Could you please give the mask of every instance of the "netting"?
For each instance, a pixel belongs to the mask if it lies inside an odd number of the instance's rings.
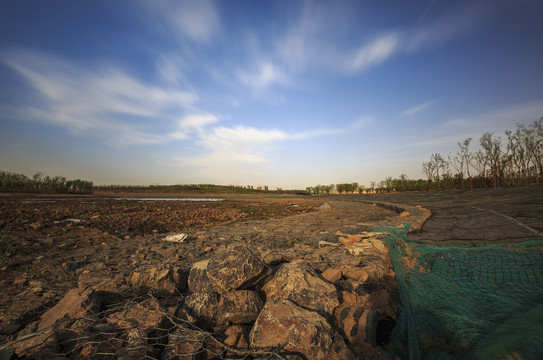
[[[394,355],[411,359],[543,359],[543,241],[475,246],[439,247],[407,238],[408,226],[401,228],[381,228],[372,230],[385,233],[384,240],[390,251],[403,305],[399,320],[392,336]]]

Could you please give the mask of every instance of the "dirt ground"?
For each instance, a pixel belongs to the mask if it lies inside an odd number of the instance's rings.
[[[412,205],[420,205],[432,212],[431,218],[425,223],[422,233],[410,235],[412,239],[428,242],[438,245],[469,245],[478,246],[494,244],[503,244],[535,240],[543,240],[543,185],[532,185],[519,187],[495,189],[484,189],[472,191],[422,192],[412,192],[388,194],[354,195],[343,195],[327,197],[328,201],[341,198],[342,201],[367,202],[388,202]]]
[[[337,230],[352,234],[375,227],[400,225],[410,219],[401,217],[399,213],[376,205],[382,203],[420,205],[431,210],[432,215],[419,234],[411,234],[411,238],[436,244],[463,244],[480,245],[543,239],[543,185],[498,190],[481,190],[473,192],[407,193],[368,195],[340,195],[324,197],[290,196],[211,196],[224,201],[174,201],[165,199],[173,195],[151,195],[163,200],[127,200],[138,195],[92,196],[52,196],[0,195],[0,288],[3,294],[0,298],[0,342],[12,340],[14,335],[28,323],[37,319],[69,290],[75,287],[88,268],[95,267],[111,280],[112,286],[123,281],[140,266],[151,264],[176,264],[188,269],[196,262],[233,243],[274,249],[316,244],[321,240],[337,242]],[[182,243],[164,242],[164,234],[184,232],[189,238]]]
[[[225,200],[218,201],[131,200],[100,196],[71,197],[47,196],[12,196],[0,196],[0,287],[4,295],[0,299],[0,334],[2,340],[8,341],[28,323],[35,320],[62,297],[70,289],[75,287],[86,269],[93,267],[108,269],[101,276],[111,278],[111,284],[122,282],[138,267],[149,264],[176,264],[189,269],[193,263],[234,242],[272,249],[314,244],[321,240],[337,241],[336,231],[348,230],[355,231],[386,224],[399,223],[400,219],[397,213],[374,205],[340,201],[326,202],[318,198],[294,196],[279,197],[269,196],[215,196]],[[164,234],[184,232],[189,238],[181,244],[163,241]]]

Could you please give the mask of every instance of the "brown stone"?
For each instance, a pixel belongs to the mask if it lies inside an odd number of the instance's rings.
[[[40,354],[43,356],[48,356],[48,354],[53,354],[58,351],[58,345],[54,330],[50,328],[45,330],[42,332],[19,336],[16,341],[8,347],[0,345],[0,352],[8,348],[14,351],[15,354],[20,357],[27,356],[33,358],[36,354]]]
[[[340,269],[329,268],[322,273],[321,274],[322,277],[326,280],[333,283],[342,278],[342,273]]]
[[[149,267],[144,267],[137,270],[133,273],[129,281],[131,285],[145,291],[152,289],[159,295],[167,296],[182,292],[185,288],[185,283],[186,279],[179,268],[168,266],[160,266],[158,267],[153,266]]]
[[[237,291],[232,291],[222,294],[220,300],[218,307],[219,318],[218,319],[218,324],[246,324],[255,321],[262,308],[262,302],[259,296],[255,292],[247,290],[235,290]]]
[[[298,353],[308,360],[325,359],[330,352],[333,340],[334,333],[332,328],[328,322],[320,315],[316,312],[304,309],[287,300],[268,300],[265,305],[253,327],[250,334],[251,347],[256,349],[271,350],[280,349],[280,352],[291,353]]]
[[[121,311],[113,313],[107,316],[107,321],[110,323],[115,325],[120,328],[138,328],[148,333],[149,333],[156,329],[164,328],[166,320],[165,314],[157,300],[151,298],[132,305]]]
[[[331,314],[335,308],[339,303],[335,286],[326,281],[322,280],[316,272],[304,262],[292,262],[294,263],[283,264],[272,280],[267,283],[262,289],[266,294],[266,300],[289,300],[302,307]]]
[[[100,300],[96,292],[90,288],[82,289],[77,288],[69,291],[57,304],[42,315],[38,330],[42,330],[52,325],[57,322],[67,318],[74,319],[80,318],[95,312],[99,310]]]
[[[204,327],[209,327],[216,323],[218,317],[219,297],[217,293],[200,293],[194,293],[186,297],[185,300],[184,307],[189,310],[189,312],[198,318]]]
[[[242,349],[246,349],[249,347],[248,338],[248,334],[250,329],[246,326],[238,325],[233,325],[228,327],[225,332],[226,338],[224,341],[225,344],[233,348]]]
[[[224,255],[210,260],[207,266],[207,275],[211,283],[217,292],[224,293],[233,290],[241,290],[246,289],[260,282],[264,279],[271,273],[271,269],[267,266],[245,246],[237,246],[227,251]]]
[[[368,279],[369,275],[367,271],[362,268],[354,267],[352,268],[347,268],[342,270],[343,276],[344,276],[348,279],[351,279],[360,282],[364,282]]]
[[[348,240],[352,242],[352,243],[356,243],[361,241],[362,237],[362,235],[350,235],[348,238]]]
[[[215,290],[208,277],[207,272],[207,268],[210,261],[209,259],[194,263],[190,271],[188,279],[188,286],[190,291],[195,292],[214,292]]]
[[[173,333],[168,336],[168,342],[162,354],[162,360],[189,360],[204,359],[204,344],[205,334],[197,332],[192,332],[184,328],[178,328]]]

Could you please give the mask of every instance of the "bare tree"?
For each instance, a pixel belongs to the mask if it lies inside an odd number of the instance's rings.
[[[490,175],[492,182],[493,187],[496,188],[500,186],[500,180],[502,172],[501,161],[501,147],[500,149],[501,142],[501,138],[493,138],[493,133],[486,132],[480,139],[480,143],[484,151],[487,160],[490,167]]]
[[[427,179],[428,186],[428,190],[431,190],[431,185],[433,177],[434,171],[434,167],[432,162],[430,161],[428,162],[423,162],[422,167],[424,173]]]
[[[438,185],[438,191],[441,191],[441,178],[440,174],[445,175],[448,171],[448,164],[446,160],[438,153],[434,154],[432,154],[430,163],[431,162],[433,165],[434,171],[434,175]]]

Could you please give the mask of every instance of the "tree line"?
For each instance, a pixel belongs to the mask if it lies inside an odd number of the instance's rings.
[[[63,176],[53,176],[55,177],[45,176],[40,172],[36,173],[30,178],[23,174],[21,174],[0,170],[0,190],[10,192],[24,192],[47,193],[93,193],[93,183],[89,181],[77,179],[73,180],[68,180]]]
[[[281,190],[283,189],[273,190],[258,189],[239,187],[241,186],[206,184],[178,184],[176,185],[150,185],[146,186],[140,185],[103,185],[95,186],[94,189],[98,191],[140,193],[188,193],[207,194],[211,193],[224,194],[252,194],[256,193],[275,194],[303,194],[303,190]]]
[[[422,164],[422,171],[427,179],[409,179],[404,173],[397,178],[388,177],[379,182],[371,181],[368,187],[356,183],[331,185],[319,185],[306,188],[306,194],[313,195],[327,195],[331,193],[377,193],[407,191],[439,191],[455,189],[469,190],[492,187],[494,188],[533,184],[539,184],[543,182],[543,117],[529,125],[517,124],[517,130],[506,130],[504,139],[489,132],[484,133],[479,140],[480,149],[472,149],[472,137],[458,143],[458,151],[445,157],[438,153],[431,154],[430,159]]]

